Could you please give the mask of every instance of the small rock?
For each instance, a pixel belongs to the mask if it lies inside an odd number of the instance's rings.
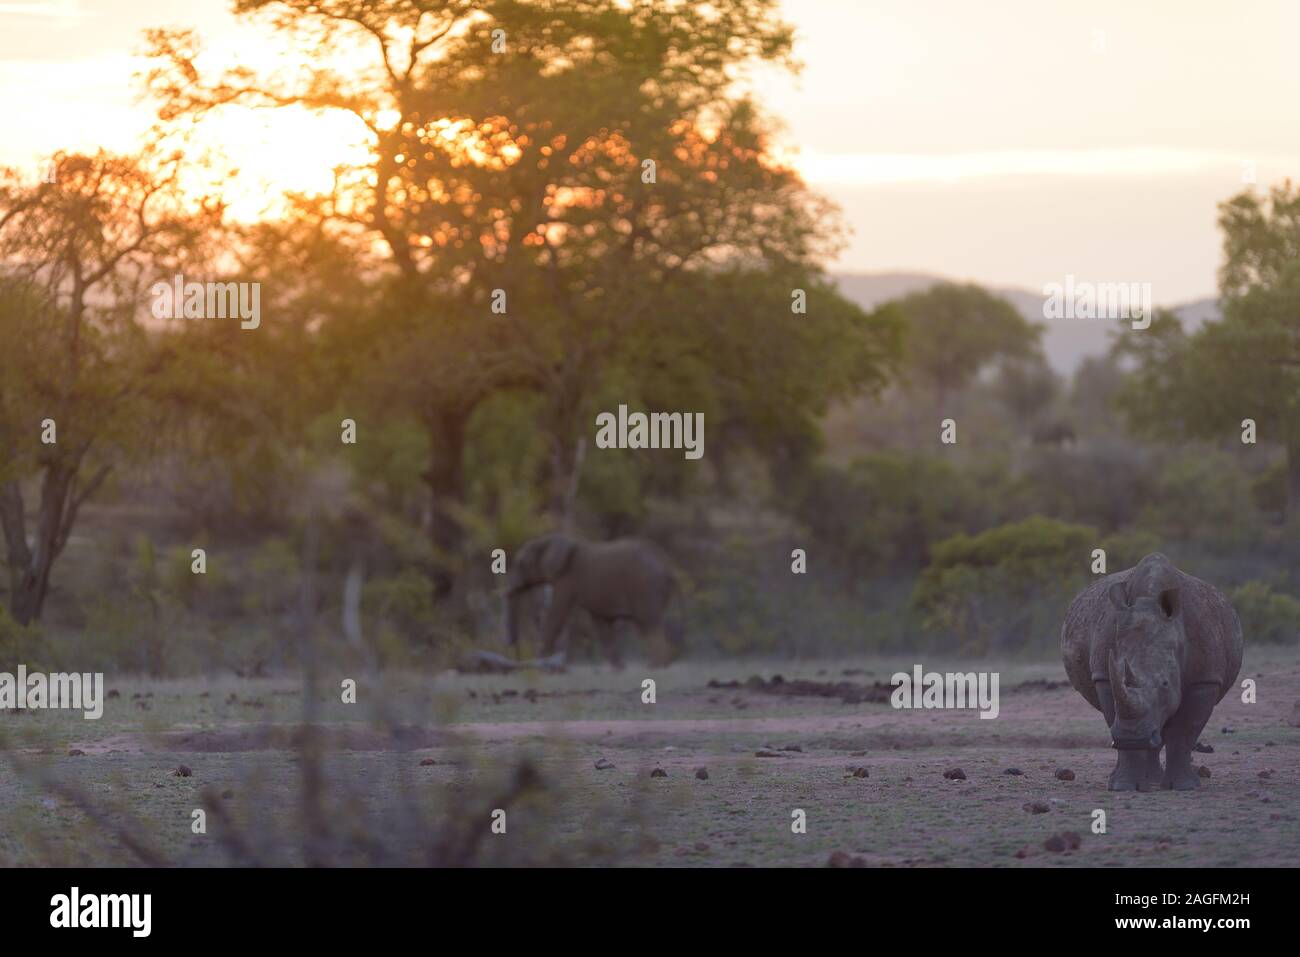
[[[1071,781],[1075,780],[1075,775],[1073,771],[1069,769],[1059,769],[1055,772],[1055,776],[1058,780],[1065,781]]]
[[[426,757],[419,762],[420,766],[436,766],[436,760],[430,757]]]
[[[1016,767],[1010,767],[1001,772],[1005,775],[1019,776],[1023,775],[1023,771]]]
[[[851,776],[855,778],[869,778],[869,770],[865,767],[859,766],[859,767],[850,768]]]
[[[106,696],[109,699],[115,699],[121,697],[121,692],[117,689],[109,689]]]
[[[1081,837],[1076,831],[1058,833],[1048,837],[1044,843],[1044,849],[1056,853],[1061,853],[1068,850],[1077,850],[1081,845]]]
[[[830,856],[827,863],[827,867],[834,868],[862,868],[867,866],[867,861],[860,856],[850,854],[844,851],[834,851]]]
[[[667,774],[665,770],[657,767],[650,772],[650,777],[655,778],[666,778]]]
[[[755,752],[755,757],[766,758],[778,758],[783,756],[781,752],[766,749],[762,749]]]
[[[613,763],[602,757],[595,762],[594,765],[595,769],[600,770],[612,769],[616,767]]]
[[[186,777],[192,776],[192,769],[186,765],[182,764],[173,771],[173,776]]]
[[[1203,765],[1198,767],[1197,772],[1200,778],[1208,779],[1212,776],[1209,767]]]
[[[1273,775],[1273,769],[1266,769],[1258,773],[1258,777],[1265,780],[1271,779]]]
[[[1194,751],[1198,753],[1214,753],[1214,748],[1210,745],[1198,741],[1194,746]]]
[[[1221,733],[1226,734],[1234,733],[1233,729],[1228,726],[1223,726],[1221,729]]]
[[[859,750],[850,752],[850,756],[859,757],[866,756],[868,752],[865,750]]]
[[[1018,859],[1024,859],[1028,857],[1030,853],[1029,847],[1022,847],[1015,852],[1013,856]]]
[[[84,756],[85,754],[84,750],[76,748],[73,748],[68,750],[68,756]]]
[[[946,779],[953,780],[966,780],[966,773],[960,768],[953,768],[944,771],[942,776]]]
[[[794,752],[802,753],[803,749],[801,745],[795,744],[796,745],[791,745],[780,748],[781,751]]]
[[[1024,803],[1023,809],[1032,814],[1041,814],[1050,812],[1050,807],[1047,803],[1039,801]]]
[[[222,790],[221,799],[228,800],[234,797],[234,792],[230,789]]]
[[[695,770],[695,778],[699,780],[708,780],[710,776],[706,767],[700,767]]]

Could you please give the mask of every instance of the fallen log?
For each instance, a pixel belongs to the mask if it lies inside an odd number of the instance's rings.
[[[475,650],[465,654],[456,666],[456,670],[462,673],[481,674],[500,674],[533,669],[553,673],[561,673],[565,671],[565,656],[562,651],[544,658],[516,660],[494,652],[483,650]]]

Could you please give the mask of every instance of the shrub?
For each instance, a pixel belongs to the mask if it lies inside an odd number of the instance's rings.
[[[1090,553],[1099,539],[1093,528],[1036,516],[1018,522],[1000,526],[974,536],[960,534],[935,545],[931,564],[922,572],[912,598],[926,628],[954,635],[963,651],[981,653],[997,648],[1021,647],[1054,631],[1071,596],[1087,582]]]
[[[1273,591],[1265,582],[1251,581],[1235,589],[1230,597],[1241,621],[1244,635],[1249,642],[1284,644],[1294,644],[1300,636],[1300,602],[1291,596]]]

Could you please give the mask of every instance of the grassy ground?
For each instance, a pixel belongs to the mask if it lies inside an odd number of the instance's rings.
[[[679,663],[668,668],[579,666],[562,675],[322,676],[317,712],[325,755],[320,787],[303,786],[304,760],[294,741],[303,713],[303,690],[294,680],[115,681],[101,721],[66,712],[0,713],[7,753],[0,765],[0,864],[132,864],[149,853],[169,863],[213,865],[254,859],[301,864],[312,851],[301,823],[316,805],[333,842],[321,860],[354,864],[381,859],[369,844],[377,834],[394,845],[458,846],[475,863],[617,863],[647,865],[824,865],[836,851],[870,865],[1141,866],[1300,865],[1300,730],[1287,724],[1300,694],[1300,654],[1293,650],[1249,648],[1241,677],[1257,681],[1258,703],[1244,704],[1236,692],[1219,704],[1202,739],[1215,751],[1194,756],[1211,774],[1198,792],[1109,793],[1105,781],[1114,763],[1102,720],[1064,681],[1059,663],[1001,668],[1001,711],[997,720],[981,720],[976,711],[898,711],[883,703],[846,704],[834,697],[778,696],[750,689],[708,687],[757,675],[873,684],[913,661]],[[545,788],[514,795],[509,774],[526,759]],[[996,664],[924,660],[926,670],[992,670]],[[1077,850],[1048,850],[1048,839],[1066,831],[1081,836]],[[344,704],[336,690],[347,676],[357,680],[358,703]],[[489,831],[497,801],[507,813],[506,834]],[[193,810],[209,808],[204,835],[192,832]],[[642,702],[645,678],[656,681],[656,703]],[[791,831],[794,811],[806,812],[806,834]],[[1106,833],[1091,830],[1097,810],[1106,812]],[[943,777],[952,768],[963,769],[964,781]]]

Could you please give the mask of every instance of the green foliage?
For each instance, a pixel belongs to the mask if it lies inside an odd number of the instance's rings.
[[[1221,204],[1219,222],[1223,235],[1224,263],[1219,274],[1225,317],[1187,334],[1173,315],[1159,314],[1149,330],[1125,337],[1119,351],[1138,359],[1138,370],[1122,390],[1120,401],[1131,424],[1144,434],[1165,438],[1194,437],[1224,440],[1238,438],[1243,418],[1255,419],[1260,441],[1279,443],[1286,451],[1289,464],[1288,513],[1300,513],[1300,231],[1300,188],[1288,182],[1273,188],[1266,199],[1249,190]]]
[[[377,642],[381,645],[391,645],[391,638],[400,638],[402,643],[413,646],[428,646],[438,623],[428,580],[417,569],[405,568],[395,576],[372,579],[366,582],[363,590],[362,607],[366,620],[378,634]]]
[[[1136,521],[1145,504],[1154,500],[1158,478],[1152,458],[1145,450],[1114,438],[1102,438],[1073,448],[1034,447],[1025,458],[1018,483],[1019,496],[1029,502],[1036,511],[1110,532],[1128,526]]]
[[[272,537],[261,542],[248,560],[251,581],[247,582],[243,594],[243,607],[247,613],[261,617],[273,618],[284,615],[292,609],[300,591],[301,565],[298,552],[288,540],[280,537]]]
[[[957,391],[969,383],[980,370],[997,358],[1028,359],[1038,355],[1042,326],[1028,323],[1010,303],[977,286],[942,283],[899,300],[897,306],[905,321],[904,371],[909,378],[937,395],[940,400],[950,391]]]
[[[1150,500],[1139,518],[1140,526],[1179,540],[1199,539],[1210,544],[1243,543],[1258,537],[1258,518],[1247,477],[1231,457],[1220,452],[1200,450],[1196,452],[1174,456],[1162,465]]]
[[[1105,569],[1110,573],[1133,567],[1146,555],[1159,551],[1162,547],[1162,539],[1153,533],[1142,529],[1129,529],[1106,536],[1097,546],[1105,551],[1107,564]]]
[[[1245,639],[1248,644],[1255,642],[1282,644],[1293,644],[1300,640],[1300,601],[1289,595],[1273,591],[1265,582],[1251,581],[1240,586],[1232,592],[1230,600],[1241,621]]]
[[[49,661],[49,653],[42,629],[36,624],[24,626],[15,621],[4,606],[0,603],[0,671],[13,672],[17,664],[22,663],[32,670],[42,670],[45,662]]]
[[[994,470],[972,467],[962,470],[940,457],[917,454],[880,453],[864,457],[843,468],[822,464],[810,470],[797,496],[793,510],[821,541],[830,546],[847,574],[855,576],[916,568],[928,561],[933,542],[990,523],[996,514],[998,485],[1006,480]]]
[[[1036,516],[972,536],[960,534],[935,545],[930,565],[922,572],[912,599],[927,628],[953,634],[964,651],[982,653],[996,648],[1004,650],[1045,643],[1071,595],[1087,582],[1090,551],[1097,546],[1098,536],[1092,528]]]
[[[1279,460],[1266,468],[1253,478],[1250,483],[1250,491],[1253,502],[1259,511],[1267,515],[1280,515],[1286,511],[1287,491],[1287,461]]]

